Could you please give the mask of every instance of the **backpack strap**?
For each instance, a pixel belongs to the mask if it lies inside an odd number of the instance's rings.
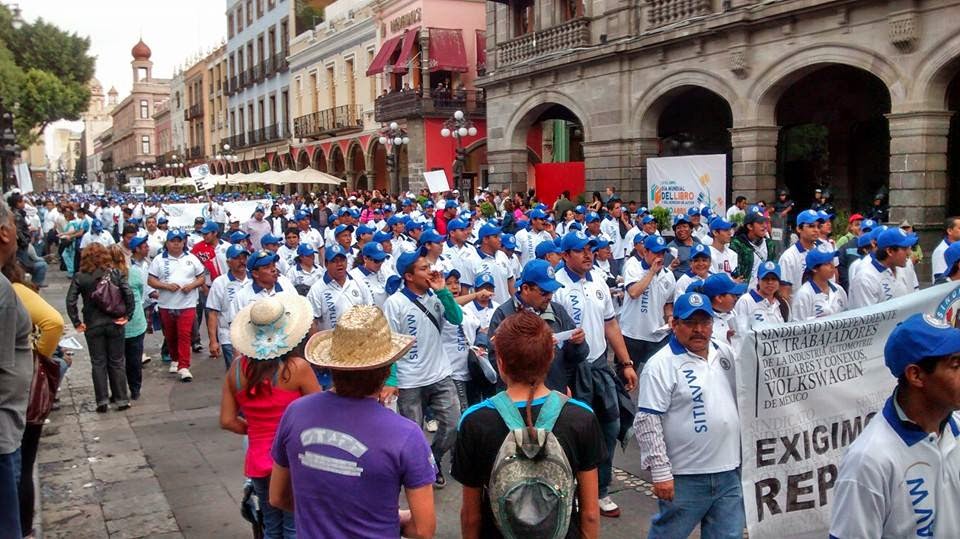
[[[506,391],[502,391],[490,399],[491,403],[493,404],[506,425],[510,431],[525,428],[525,423],[516,406],[507,394]]]
[[[541,408],[536,421],[535,427],[550,432],[553,428],[564,406],[569,399],[566,395],[561,394],[556,391],[551,391]]]

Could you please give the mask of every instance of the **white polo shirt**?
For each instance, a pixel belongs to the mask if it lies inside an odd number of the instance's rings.
[[[216,278],[211,285],[207,296],[206,309],[218,312],[218,318],[217,337],[220,344],[231,344],[230,331],[230,324],[236,316],[235,301],[237,293],[250,278],[237,279],[229,272]]]
[[[286,278],[290,280],[294,287],[301,285],[311,287],[323,276],[325,270],[315,264],[309,271],[302,267],[298,262],[294,262],[288,269],[285,274]]]
[[[620,324],[623,335],[629,338],[651,342],[660,342],[670,331],[662,329],[666,321],[662,312],[666,303],[673,303],[676,281],[672,272],[664,266],[639,297],[633,299],[628,292],[624,293]],[[623,270],[625,290],[645,277],[650,267],[635,254],[626,259]]]
[[[247,305],[259,299],[270,297],[283,292],[296,293],[295,288],[288,278],[282,275],[278,275],[275,285],[271,288],[261,288],[252,278],[248,278],[242,287],[238,290],[234,299],[235,305],[234,304],[235,312],[239,312]]]
[[[463,246],[458,246],[448,240],[444,245],[442,253],[444,257],[450,261],[453,267],[459,271],[461,275],[460,283],[471,285],[475,282],[475,268],[479,258],[476,249],[470,244],[465,242]]]
[[[416,337],[413,347],[398,360],[396,370],[398,389],[407,389],[423,387],[437,382],[452,375],[452,367],[444,352],[441,339],[442,328],[450,323],[444,318],[444,307],[432,290],[421,296],[417,296],[407,288],[403,287],[388,298],[384,305],[384,313],[391,328],[395,332]],[[441,326],[440,332],[427,316],[413,302],[416,298],[428,310]]]
[[[841,460],[834,492],[830,536],[840,539],[867,537],[901,538],[916,537],[956,538],[960,531],[960,457],[960,413],[951,414],[941,434],[928,434],[907,418],[896,402],[895,392],[848,449]]]
[[[486,308],[481,307],[475,300],[461,307],[464,313],[469,313],[479,321],[479,327],[483,329],[488,329],[493,315],[499,306],[500,304],[492,300]]]
[[[662,424],[664,441],[673,475],[681,475],[715,473],[736,469],[740,464],[740,426],[735,391],[736,385],[734,352],[728,345],[711,340],[707,360],[691,353],[672,336],[666,345],[648,360],[640,375],[639,388],[638,411],[660,416]]]
[[[933,251],[930,257],[932,268],[931,282],[935,280],[937,275],[941,274],[948,270],[945,259],[945,251],[950,245],[945,237],[936,247]]]
[[[708,270],[707,276],[703,277],[698,276],[692,272],[688,272],[682,275],[677,279],[674,294],[674,301],[686,292],[690,285],[691,284],[696,281],[703,281],[713,272]]]
[[[340,317],[355,305],[373,305],[373,299],[366,287],[358,281],[348,272],[342,286],[326,273],[310,289],[307,295],[313,310],[314,317],[318,322],[318,330],[333,329]]]
[[[601,231],[610,239],[611,243],[610,247],[614,260],[622,260],[625,254],[624,243],[624,238],[620,233],[619,219],[604,219],[601,223]]]
[[[385,290],[386,283],[389,276],[383,269],[386,264],[386,258],[379,272],[372,272],[363,266],[359,266],[350,270],[350,274],[356,281],[364,286],[368,291],[372,300],[372,305],[383,306],[388,296]]]
[[[736,252],[730,248],[728,243],[723,250],[716,249],[715,244],[710,246],[711,258],[711,273],[723,273],[732,274],[733,270],[736,269],[738,262],[738,256]]]
[[[843,288],[828,281],[828,286],[827,290],[821,290],[818,285],[811,280],[807,280],[793,296],[791,311],[791,321],[804,321],[827,316],[842,312],[846,309],[848,301],[846,293]]]
[[[863,260],[859,266],[855,279],[850,279],[849,308],[853,309],[876,304],[898,297],[906,295],[908,291],[903,281],[897,278],[891,270],[876,260],[875,256],[871,254]]]
[[[589,350],[588,359],[594,361],[604,357],[607,345],[604,331],[606,322],[615,319],[616,313],[609,289],[605,283],[594,278],[590,272],[583,278],[564,267],[556,272],[556,280],[565,286],[554,292],[553,301],[560,303],[568,312],[576,325],[584,330]]]
[[[299,230],[300,244],[308,244],[316,250],[319,250],[324,247],[324,239],[320,232],[314,228],[310,227],[306,230]]]
[[[298,247],[291,248],[284,243],[280,245],[276,253],[285,264],[289,270],[296,262],[297,258],[297,251]],[[314,255],[315,263],[316,261],[316,255]]]
[[[450,363],[452,371],[451,376],[454,380],[466,382],[471,380],[468,364],[469,347],[474,344],[480,323],[478,319],[468,312],[464,311],[461,325],[444,324],[441,339],[444,354]]]
[[[807,251],[799,241],[786,249],[780,257],[779,262],[781,269],[782,280],[790,282],[794,287],[798,287],[802,281],[802,277],[806,266],[806,259]]]
[[[537,246],[544,241],[553,241],[551,235],[546,231],[536,232],[532,230],[522,229],[516,233],[515,237],[518,251],[520,256],[520,263],[524,266],[531,260],[536,259],[535,251]]]
[[[904,288],[909,292],[915,291],[920,289],[915,267],[911,257],[907,257],[905,267],[896,269],[896,276]]]
[[[115,241],[110,233],[103,229],[100,233],[95,233],[91,230],[83,235],[80,244],[80,249],[82,249],[93,243],[99,243],[105,247],[108,247],[116,242]]]
[[[154,258],[149,267],[148,274],[166,283],[172,283],[183,286],[192,282],[206,271],[199,259],[190,253],[184,252],[178,257],[171,256],[165,250],[161,255]],[[196,308],[199,297],[199,290],[195,288],[186,293],[181,290],[173,291],[158,289],[158,308],[177,310]]]
[[[739,298],[734,308],[734,329],[736,333],[732,342],[733,348],[738,350],[741,340],[754,325],[766,322],[775,323],[781,323],[785,321],[780,310],[780,302],[776,299],[769,301],[759,294],[754,288]]]
[[[476,276],[484,273],[488,273],[494,278],[494,301],[502,303],[510,299],[509,281],[514,278],[514,273],[509,260],[503,252],[498,250],[492,256],[485,253],[477,248],[477,259],[473,274],[473,279],[466,283],[470,288],[474,284]]]

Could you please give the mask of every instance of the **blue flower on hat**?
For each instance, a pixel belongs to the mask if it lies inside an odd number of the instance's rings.
[[[288,348],[287,339],[285,329],[287,317],[282,315],[278,320],[270,324],[257,326],[255,335],[252,344],[256,352],[258,357],[269,358],[277,357],[279,351]]]

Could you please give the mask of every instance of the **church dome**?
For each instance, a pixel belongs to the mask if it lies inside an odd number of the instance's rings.
[[[131,53],[135,60],[149,60],[151,56],[152,52],[150,48],[140,39],[136,45],[132,48]]]

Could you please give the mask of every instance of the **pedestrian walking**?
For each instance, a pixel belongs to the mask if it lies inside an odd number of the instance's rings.
[[[124,326],[124,357],[126,381],[128,386],[130,399],[135,401],[139,400],[142,387],[142,362],[144,350],[144,339],[147,327],[147,321],[142,307],[146,283],[146,276],[141,267],[133,264],[128,265],[126,255],[123,248],[120,244],[112,244],[109,249],[113,269],[126,281],[133,295],[135,309],[130,318]],[[145,239],[134,238],[137,242],[134,246],[139,247]]]

